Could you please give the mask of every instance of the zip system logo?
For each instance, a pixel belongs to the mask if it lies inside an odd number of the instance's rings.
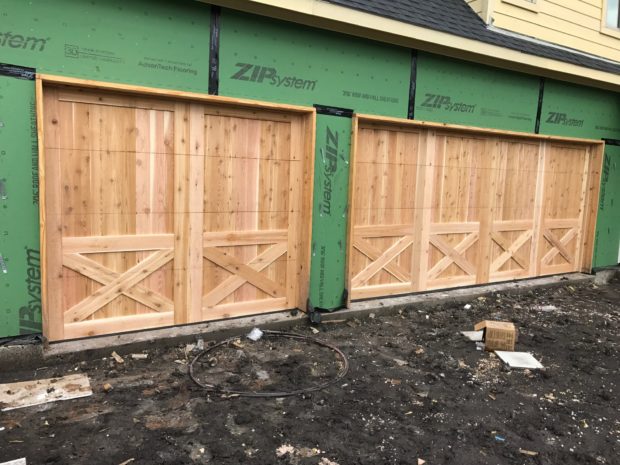
[[[19,34],[15,34],[11,32],[0,32],[0,47],[16,48],[42,52],[47,44],[48,38],[45,39],[31,36],[29,37]]]
[[[240,69],[232,75],[231,79],[261,83],[265,83],[278,88],[292,88],[302,90],[314,91],[319,80],[311,80],[296,76],[286,76],[279,73],[276,68],[246,63],[238,63],[234,65]]]
[[[579,119],[571,118],[565,113],[553,112],[549,112],[546,121],[546,123],[558,125],[577,127],[583,127],[584,121],[583,119]]]
[[[338,151],[339,147],[338,132],[333,132],[329,126],[326,127],[326,139],[324,148],[319,149],[324,168],[323,169],[324,178],[323,181],[323,186],[322,201],[320,205],[320,210],[322,214],[331,216],[332,197],[333,185],[333,179],[338,167]]]
[[[25,282],[29,299],[27,305],[23,306],[19,309],[20,327],[20,334],[28,334],[40,332],[41,326],[37,321],[41,314],[41,290],[40,251],[26,248],[26,260],[27,270]]]
[[[474,113],[477,105],[460,102],[454,102],[450,96],[428,93],[426,93],[424,101],[421,106],[426,108],[441,109],[452,112]]]

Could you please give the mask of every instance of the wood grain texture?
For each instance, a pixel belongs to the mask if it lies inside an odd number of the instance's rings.
[[[357,114],[350,192],[352,211],[349,228],[349,253],[347,270],[352,300],[434,289],[492,282],[583,269],[592,253],[592,217],[596,210],[592,195],[598,188],[601,145],[598,141],[541,136],[476,128],[458,127]]]
[[[42,168],[45,197],[42,201],[42,248],[44,252],[45,334],[51,340],[81,337],[234,316],[305,307],[309,264],[313,165],[314,109],[252,103],[222,99],[191,99],[189,95],[108,92],[107,86],[55,87],[38,80],[39,94],[49,112],[41,115]]]

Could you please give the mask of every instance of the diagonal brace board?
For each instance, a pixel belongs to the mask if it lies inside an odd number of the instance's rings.
[[[430,237],[430,243],[432,244],[445,255],[429,272],[429,279],[434,279],[453,262],[469,275],[475,275],[476,271],[474,267],[462,254],[478,240],[478,233],[474,232],[465,237],[454,249],[450,244],[436,235]]]
[[[161,250],[154,253],[125,272],[100,289],[96,291],[83,301],[75,305],[65,312],[64,319],[65,323],[69,323],[83,321],[102,307],[117,297],[124,293],[125,290],[134,286],[146,278],[151,274],[174,258],[174,250]]]
[[[225,280],[203,297],[203,307],[212,307],[216,305],[248,281],[245,278],[238,275],[234,275]],[[266,268],[287,251],[287,243],[281,243],[274,245],[251,260],[247,265],[259,272]]]
[[[549,229],[545,229],[543,233],[545,239],[554,247],[542,257],[542,263],[547,264],[559,253],[566,260],[570,263],[573,263],[574,258],[566,248],[565,246],[577,235],[577,230],[574,228],[567,231],[559,241]]]
[[[63,266],[83,275],[103,285],[107,285],[122,275],[80,254],[65,254],[63,257]],[[122,290],[122,294],[158,312],[170,312],[174,310],[174,305],[172,301],[159,294],[154,292],[143,286],[137,285],[135,287]]]
[[[369,258],[371,261],[375,261],[382,255],[382,251],[364,239],[358,238],[353,242],[353,247]],[[411,278],[410,273],[404,268],[397,263],[393,262],[388,262],[383,269],[402,282],[410,282]]]
[[[393,260],[405,250],[413,244],[413,235],[406,235],[400,239],[379,256],[378,258],[356,276],[352,280],[352,287],[359,287],[363,285],[390,262]]]
[[[525,270],[528,269],[529,265],[528,260],[520,254],[518,252],[521,247],[532,237],[533,231],[529,230],[518,236],[516,240],[512,243],[504,238],[500,233],[495,232],[491,233],[492,239],[505,251],[496,259],[495,259],[491,265],[491,272],[495,272],[507,262],[511,257],[520,266]]]
[[[204,257],[233,274],[237,275],[254,286],[273,297],[286,297],[286,290],[272,280],[263,275],[255,269],[247,264],[244,264],[234,257],[221,252],[215,248],[205,247],[203,251]]]

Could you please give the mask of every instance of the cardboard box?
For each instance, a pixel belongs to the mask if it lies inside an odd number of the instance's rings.
[[[505,351],[514,351],[517,334],[516,329],[513,323],[498,321],[485,320],[476,324],[474,327],[475,331],[483,330],[483,340],[485,344],[485,350],[490,351],[500,350]]]

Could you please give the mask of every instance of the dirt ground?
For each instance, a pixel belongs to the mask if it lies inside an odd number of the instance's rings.
[[[122,365],[110,358],[12,373],[0,373],[0,382],[55,377],[82,371],[91,378],[94,396],[0,413],[0,462],[26,456],[28,464],[173,464],[340,465],[417,464],[421,458],[429,465],[506,464],[620,464],[620,355],[620,279],[616,278],[608,285],[574,284],[507,295],[495,294],[472,300],[470,310],[459,304],[407,309],[400,314],[321,325],[317,336],[339,347],[347,355],[351,368],[344,380],[320,392],[283,398],[261,399],[208,395],[187,376],[187,361],[199,352],[185,346],[164,350],[150,349],[147,360],[135,360],[125,353]],[[296,389],[330,379],[341,366],[330,349],[282,339],[264,340],[254,343],[242,337],[239,341],[215,350],[196,366],[197,377],[223,387],[274,390]],[[547,368],[541,371],[507,370],[494,354],[476,350],[476,345],[458,334],[483,319],[512,320],[520,330],[516,349],[533,353]],[[307,324],[294,329],[304,335],[315,336]],[[110,383],[113,390],[104,393],[103,384]]]

